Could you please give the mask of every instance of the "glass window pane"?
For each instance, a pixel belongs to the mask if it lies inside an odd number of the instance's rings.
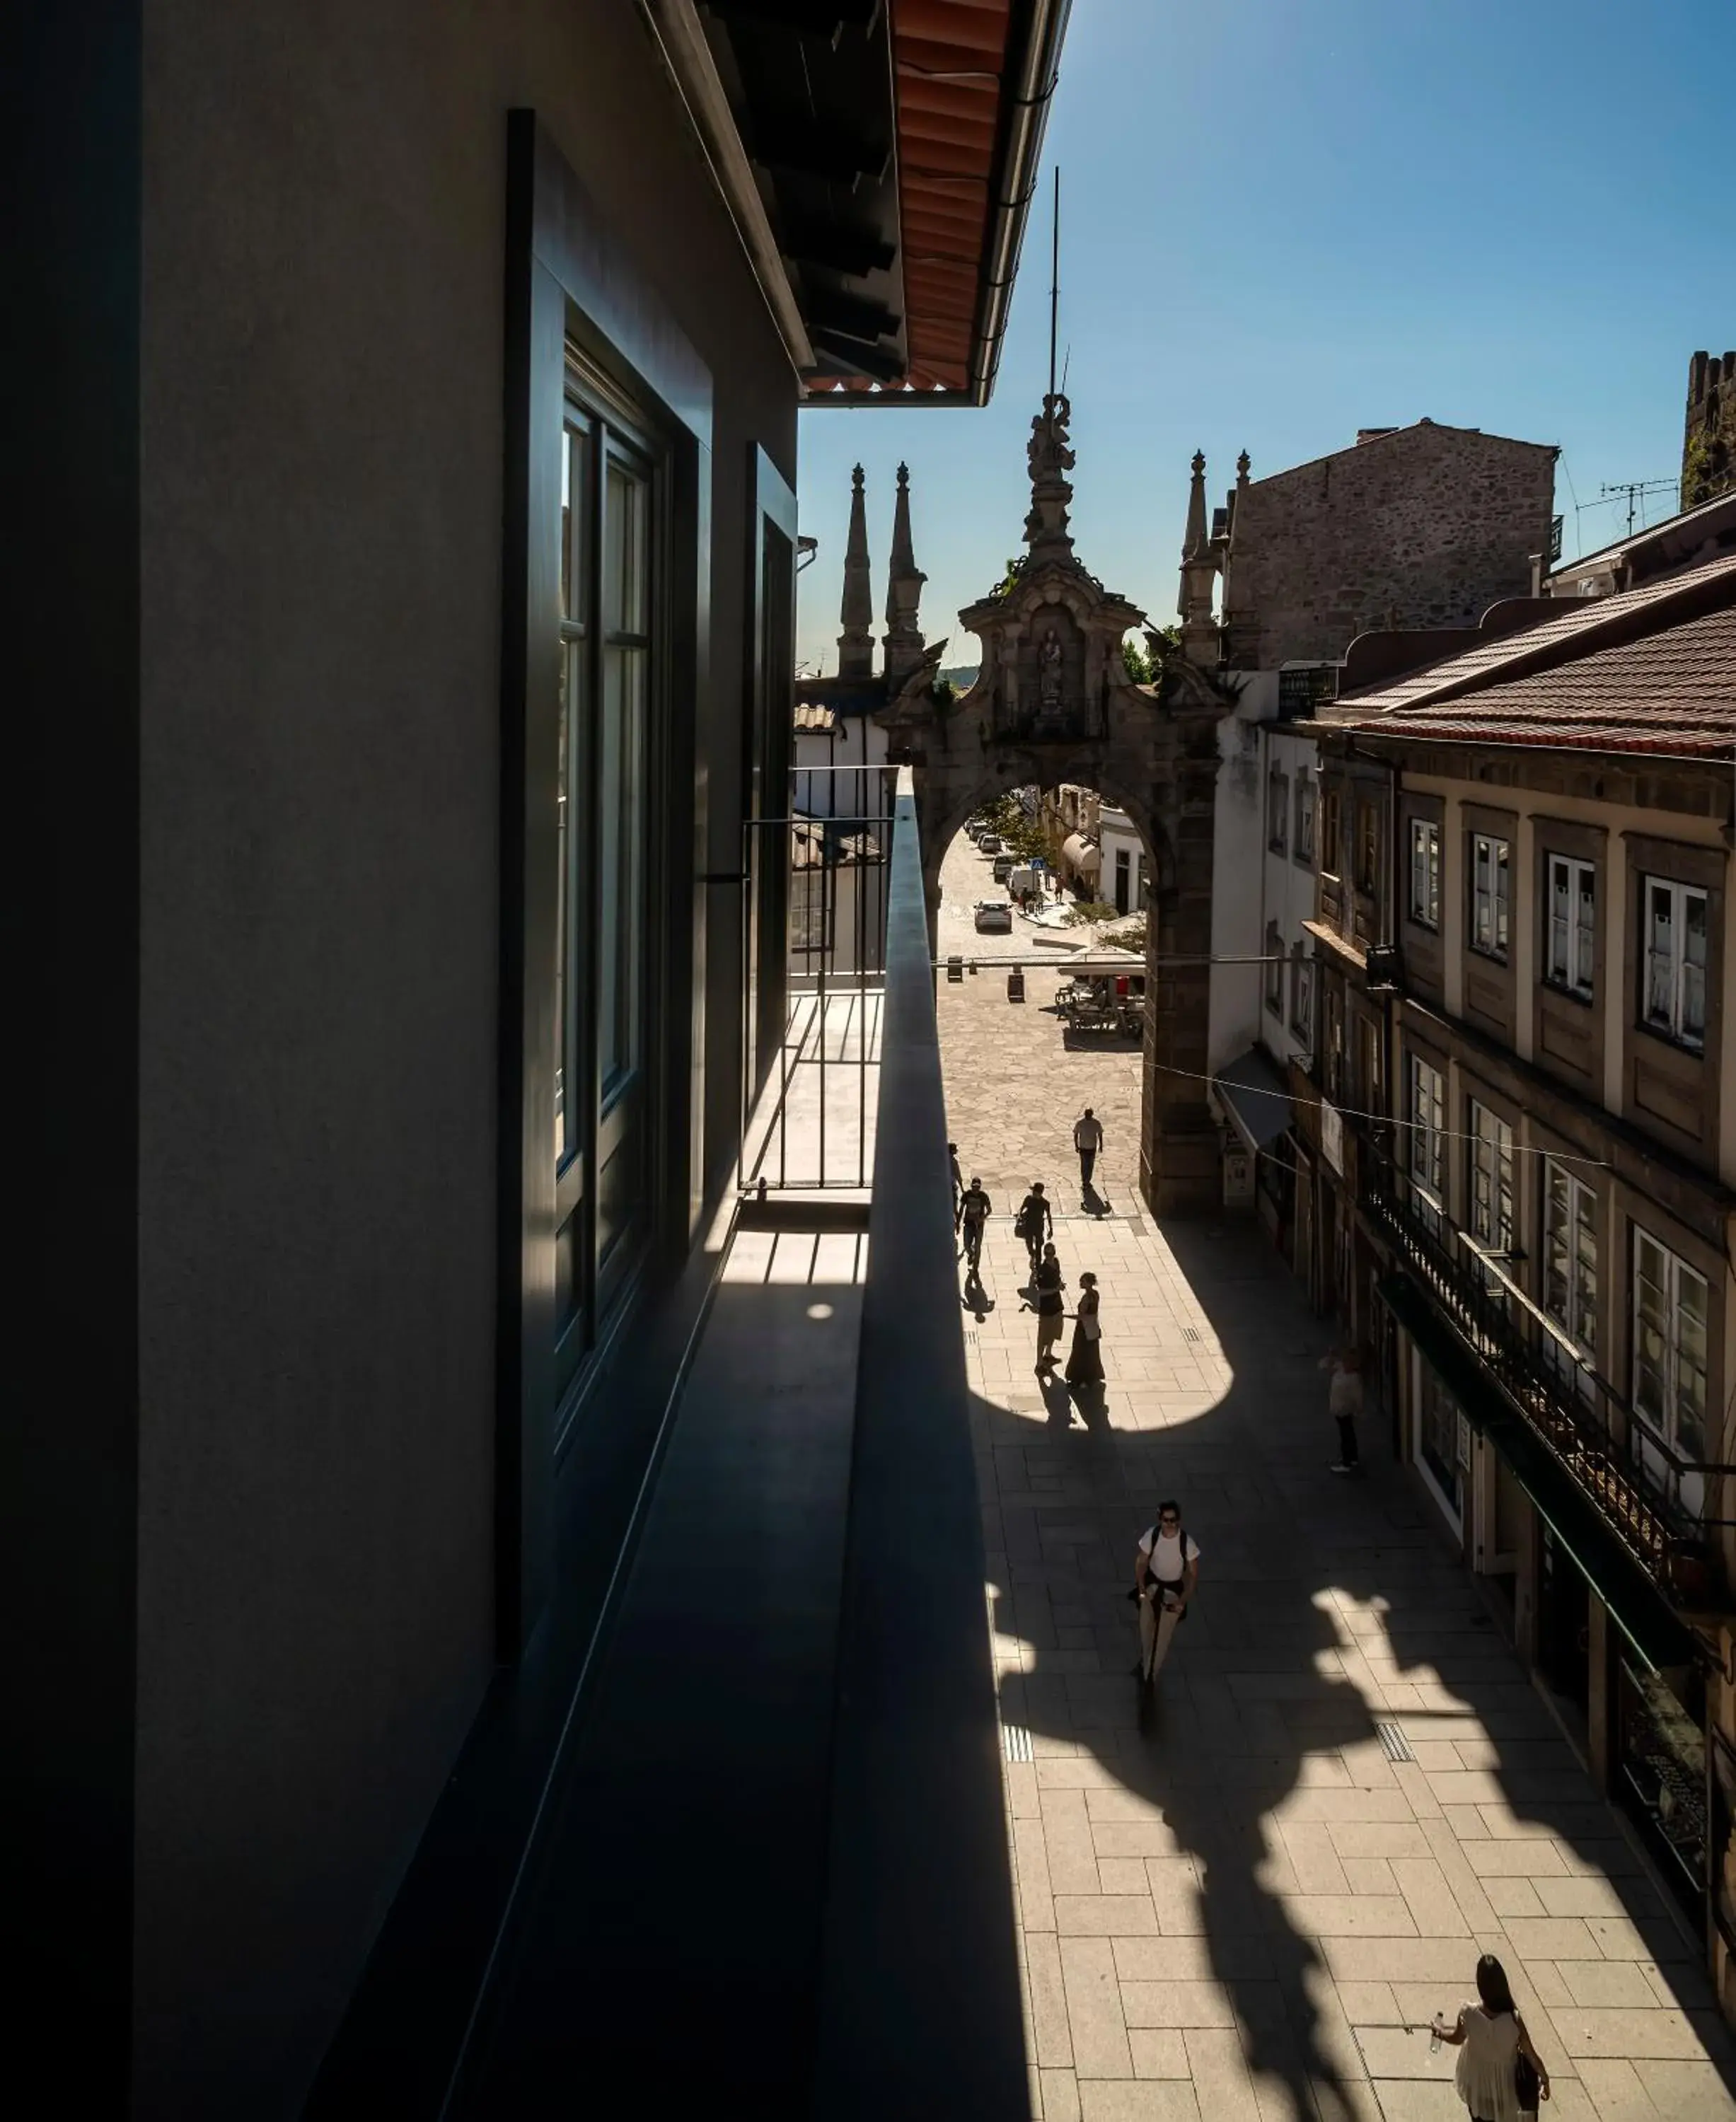
[[[643,1059],[641,1009],[646,823],[644,799],[646,650],[611,647],[605,653],[602,711],[600,719],[597,772],[599,809],[598,1009],[599,1069],[606,1103],[612,1089],[639,1067]]]
[[[647,630],[648,590],[648,516],[645,482],[629,466],[614,459],[609,462],[605,504],[604,624],[611,631],[641,633]]]

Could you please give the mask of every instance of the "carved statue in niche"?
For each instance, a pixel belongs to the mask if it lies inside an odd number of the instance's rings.
[[[1062,705],[1064,652],[1056,630],[1051,626],[1045,633],[1040,651],[1040,671],[1039,699],[1046,714],[1059,714]]]

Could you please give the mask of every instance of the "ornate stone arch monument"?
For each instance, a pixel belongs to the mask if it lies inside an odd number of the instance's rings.
[[[1148,633],[1161,659],[1158,683],[1142,686],[1127,677],[1121,644],[1145,615],[1090,575],[1076,555],[1067,522],[1072,493],[1068,400],[1046,396],[1028,446],[1033,499],[1023,534],[1027,552],[999,588],[958,615],[983,643],[982,667],[970,691],[950,703],[936,698],[934,682],[944,642],[929,647],[882,714],[892,758],[912,763],[932,935],[943,853],[967,816],[1011,787],[1073,782],[1096,788],[1126,809],[1145,840],[1154,899],[1149,939],[1140,1172],[1143,1194],[1157,1214],[1213,1210],[1221,1203],[1218,1131],[1206,1101],[1214,792],[1219,757],[1219,724],[1234,703],[1204,667]]]

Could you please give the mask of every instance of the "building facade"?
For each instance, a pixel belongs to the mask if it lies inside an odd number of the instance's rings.
[[[788,821],[763,846],[744,830],[784,803],[789,760],[798,407],[986,401],[1066,11],[1046,2],[993,21],[961,0],[845,9],[816,38],[792,11],[696,10],[684,0],[531,0],[519,7],[141,7],[16,11],[28,236],[14,257],[33,331],[26,479],[44,498],[30,552],[49,830],[26,1008],[44,1055],[41,1291],[26,1352],[78,1374],[19,1428],[16,1611],[37,1616],[19,1673],[31,1860],[19,1895],[42,1995],[28,2009],[70,2106],[140,2117],[447,2113],[606,1602],[704,1283],[704,1232],[732,1196],[744,1119],[784,1028]],[[601,2078],[615,2043],[653,2106],[634,1988],[615,1982],[617,1902],[565,2023]],[[928,80],[894,86],[917,17]],[[938,185],[916,142],[938,129],[952,149]]]
[[[1736,1730],[1729,1596],[1736,1555],[1736,1474],[1727,1414],[1736,1348],[1736,1082],[1725,1007],[1736,975],[1736,929],[1729,918],[1736,806],[1736,560],[1720,559],[1563,614],[1506,641],[1340,700],[1308,727],[1320,753],[1318,910],[1310,924],[1322,988],[1320,1045],[1313,1067],[1293,1061],[1298,1128],[1317,1168],[1311,1265],[1317,1294],[1374,1359],[1396,1442],[1601,1784],[1625,1809],[1696,1925],[1728,1999]]]

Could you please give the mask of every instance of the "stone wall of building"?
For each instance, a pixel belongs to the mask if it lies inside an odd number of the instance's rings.
[[[1720,357],[1697,351],[1692,358],[1686,414],[1680,500],[1683,509],[1692,508],[1736,488],[1736,353],[1726,351]]]
[[[1234,663],[1268,670],[1289,661],[1336,660],[1355,635],[1368,629],[1472,625],[1491,603],[1529,590],[1531,555],[1547,552],[1553,502],[1554,448],[1423,421],[1406,428],[1368,432],[1357,446],[1249,484],[1236,494],[1225,569],[1222,610],[1233,631]]]

